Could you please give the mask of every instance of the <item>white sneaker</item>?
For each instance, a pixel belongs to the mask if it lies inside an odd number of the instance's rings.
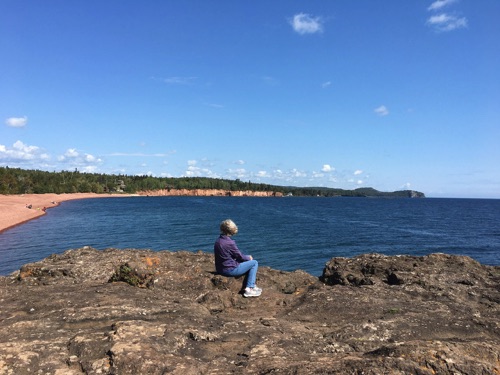
[[[254,286],[253,289],[261,293],[262,291],[262,289],[256,286]]]
[[[246,287],[244,293],[244,297],[259,297],[261,294],[262,290],[258,290],[257,288],[252,288]]]

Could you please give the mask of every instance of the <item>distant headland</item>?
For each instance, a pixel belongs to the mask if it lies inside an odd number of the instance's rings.
[[[99,174],[95,173],[82,173],[77,170],[71,171],[50,172],[37,170],[28,170],[16,168],[0,167],[0,194],[48,194],[93,193],[97,194],[108,193],[121,193],[145,195],[180,196],[268,196],[276,197],[293,196],[350,197],[425,198],[425,193],[412,190],[405,190],[390,192],[382,192],[369,187],[349,190],[339,188],[282,186],[241,181],[240,179],[232,180],[218,178],[196,177],[161,177]]]

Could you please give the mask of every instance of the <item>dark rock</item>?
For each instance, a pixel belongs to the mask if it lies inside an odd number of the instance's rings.
[[[109,249],[101,251],[90,248],[69,251],[23,267],[12,275],[0,278],[0,374],[230,374],[241,373],[264,374],[500,374],[500,267],[484,266],[466,257],[437,254],[421,257],[369,254],[351,258],[334,258],[326,264],[320,280],[302,271],[286,272],[259,267],[258,283],[263,289],[262,297],[245,299],[241,294],[243,278],[226,278],[214,272],[212,255],[204,253]]]
[[[292,294],[296,292],[297,288],[296,286],[293,282],[289,281],[283,286],[282,291],[283,293],[288,294]]]
[[[395,273],[393,272],[392,272],[388,274],[387,279],[387,283],[390,285],[399,285],[404,284],[404,280]]]

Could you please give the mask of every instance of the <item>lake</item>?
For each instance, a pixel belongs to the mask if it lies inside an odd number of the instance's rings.
[[[51,254],[85,246],[101,249],[105,248],[166,250],[213,251],[213,244],[219,233],[219,223],[226,218],[234,219],[240,231],[234,238],[243,253],[253,255],[261,265],[287,271],[302,269],[316,276],[320,275],[326,261],[333,257],[350,257],[364,253],[424,255],[437,252],[470,256],[483,264],[500,266],[500,200],[478,199],[444,199],[438,198],[410,199],[294,197],[272,198],[244,197],[132,197],[120,199],[106,198],[68,201],[55,208],[49,209],[44,216],[0,233],[0,275],[5,275],[19,269],[21,265],[43,259]]]

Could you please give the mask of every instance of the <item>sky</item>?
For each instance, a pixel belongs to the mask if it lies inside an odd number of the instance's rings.
[[[430,197],[500,198],[500,0],[337,0],[327,1],[133,0],[1,0],[0,10],[0,167],[47,170],[170,177],[195,176],[231,179],[284,186],[348,188],[371,187],[381,191],[418,190]]]

